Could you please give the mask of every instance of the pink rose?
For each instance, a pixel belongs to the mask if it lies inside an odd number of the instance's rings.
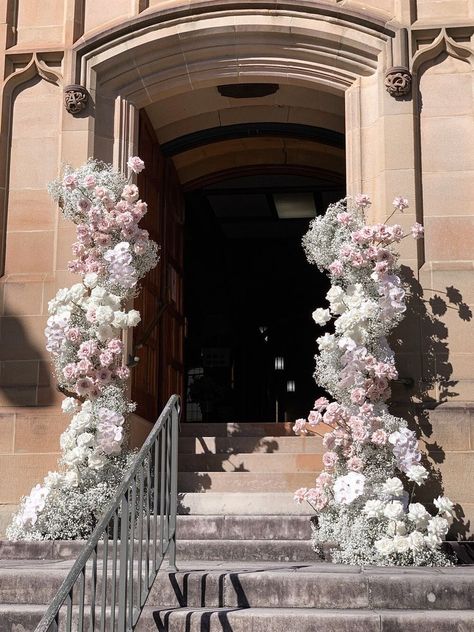
[[[306,492],[307,492],[307,488],[300,488],[294,492],[294,501],[298,503],[299,504],[301,504],[305,498]]]
[[[117,355],[121,353],[123,349],[123,343],[118,339],[115,338],[110,340],[107,346],[109,351],[114,354]]]
[[[308,421],[309,425],[314,426],[318,425],[322,420],[322,416],[321,413],[315,411],[311,411],[308,417]]]
[[[356,388],[351,391],[350,398],[351,398],[351,402],[355,404],[360,405],[365,401],[366,395],[365,390],[362,388]]]
[[[419,239],[423,238],[424,234],[424,228],[420,223],[416,222],[411,228],[411,233],[414,239],[418,240]]]
[[[87,340],[80,345],[79,349],[77,354],[79,358],[87,359],[96,354],[98,349],[96,340]]]
[[[324,447],[328,450],[332,450],[335,446],[335,437],[333,432],[329,432],[324,435],[322,442]]]
[[[64,177],[63,181],[63,185],[70,191],[71,191],[77,188],[78,183],[77,176],[74,174],[69,174]]]
[[[364,463],[361,458],[360,458],[356,456],[353,456],[348,460],[347,465],[348,469],[352,471],[358,472],[362,471],[364,467]]]
[[[329,451],[324,453],[322,458],[324,466],[329,469],[335,468],[334,467],[338,461],[338,454],[332,451]]]
[[[301,418],[296,420],[294,425],[292,429],[295,434],[298,435],[307,434],[306,427],[306,419]]]
[[[81,338],[80,330],[76,327],[72,327],[67,330],[67,331],[65,335],[67,340],[68,340],[73,343],[78,343]]]
[[[372,443],[373,443],[378,446],[382,446],[386,444],[387,442],[388,437],[386,432],[382,429],[378,429],[372,434],[371,439]]]
[[[107,367],[111,365],[113,361],[113,356],[111,352],[107,350],[105,350],[100,354],[99,359],[100,363],[102,367]]]
[[[76,366],[74,363],[69,363],[64,367],[62,371],[63,375],[67,381],[71,381],[76,375],[77,371]]]
[[[330,273],[334,276],[340,276],[343,272],[343,265],[339,260],[335,260],[329,265],[328,269]]]
[[[133,156],[128,159],[127,165],[130,169],[133,172],[137,174],[139,173],[144,169],[145,165],[142,159],[141,159],[137,156]]]
[[[89,377],[84,377],[79,379],[76,383],[76,391],[80,396],[90,394],[94,386],[94,385],[92,381]]]
[[[112,378],[112,374],[110,370],[104,367],[104,368],[99,369],[96,374],[96,379],[100,381],[103,384],[109,384]]]
[[[135,184],[131,184],[129,185],[125,185],[125,186],[122,192],[122,197],[126,200],[132,202],[136,201],[138,198],[139,192],[138,188]]]
[[[96,183],[96,179],[94,175],[90,174],[84,177],[84,186],[89,189],[91,189],[95,187]]]
[[[316,410],[321,410],[325,408],[329,403],[328,399],[324,397],[319,397],[315,402],[313,408]]]
[[[82,375],[86,375],[87,374],[92,370],[93,366],[91,362],[89,360],[85,359],[81,359],[77,364],[77,370],[78,374]]]
[[[126,366],[121,366],[117,368],[116,373],[118,378],[122,380],[126,380],[128,379],[130,375],[130,371],[128,367]]]

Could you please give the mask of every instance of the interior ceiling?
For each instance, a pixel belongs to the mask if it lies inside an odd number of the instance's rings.
[[[275,93],[252,98],[238,99],[221,95],[217,87],[210,87],[156,102],[145,108],[161,145],[179,138],[214,128],[241,124],[271,123],[308,125],[344,134],[344,100],[342,96],[298,86],[280,85]],[[182,185],[186,185],[217,171],[233,169],[250,165],[298,165],[324,169],[343,176],[345,168],[344,149],[309,140],[294,138],[252,136],[247,138],[237,138],[218,141],[189,149],[173,157]]]

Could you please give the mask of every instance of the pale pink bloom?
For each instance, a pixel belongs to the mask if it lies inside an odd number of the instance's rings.
[[[352,390],[350,395],[351,401],[352,403],[360,405],[364,403],[366,396],[365,390],[359,387]]]
[[[78,357],[87,359],[96,354],[98,350],[97,341],[92,339],[86,341],[81,344],[77,353]]]
[[[403,229],[400,225],[397,224],[392,226],[390,230],[392,237],[393,241],[399,242],[403,237],[404,236]]]
[[[83,263],[78,260],[68,261],[68,271],[72,273],[82,273],[85,271],[85,267]]]
[[[411,233],[414,239],[418,240],[419,239],[423,238],[424,234],[424,228],[420,223],[416,222],[411,228]]]
[[[112,374],[110,370],[104,367],[104,368],[99,369],[96,373],[96,379],[100,381],[103,384],[109,384],[112,378]]]
[[[335,446],[335,437],[333,432],[329,432],[324,435],[322,442],[324,447],[328,450],[332,450]]]
[[[136,201],[138,198],[139,192],[138,188],[135,184],[131,184],[125,186],[122,192],[122,197],[126,200],[132,202]]]
[[[401,196],[398,196],[394,198],[393,203],[392,203],[394,207],[402,212],[403,212],[403,210],[409,207],[409,204],[407,199]]]
[[[334,431],[335,445],[339,447],[345,445],[349,442],[350,438],[349,434],[346,431],[341,428],[338,428]]]
[[[84,177],[84,186],[89,189],[91,189],[95,187],[96,183],[96,179],[94,175],[90,174]]]
[[[337,453],[332,451],[329,451],[324,453],[322,458],[324,466],[329,469],[332,469],[336,465],[338,461],[338,457]]]
[[[140,221],[147,211],[147,204],[140,200],[135,204],[135,206],[132,212],[132,213],[137,222]]]
[[[76,391],[80,396],[90,394],[91,390],[93,389],[94,385],[92,381],[89,377],[84,377],[77,380],[76,385]]]
[[[117,217],[117,224],[122,227],[130,226],[134,224],[135,220],[132,214],[128,210]]]
[[[93,237],[95,243],[99,245],[104,247],[110,245],[111,241],[111,235],[110,235],[106,233],[96,232]]]
[[[87,212],[91,206],[91,202],[86,198],[81,198],[78,203],[77,205],[79,210],[83,212]]]
[[[145,165],[142,159],[141,159],[137,156],[133,156],[128,159],[127,165],[131,170],[133,172],[138,174],[139,173],[144,169]]]
[[[388,270],[388,262],[386,261],[379,261],[375,264],[374,268],[377,273],[381,274],[385,274]]]
[[[319,397],[314,403],[313,407],[315,410],[319,410],[319,411],[323,409],[329,404],[329,400],[327,398],[323,397]]]
[[[68,340],[73,343],[77,343],[81,339],[81,335],[79,329],[76,327],[71,327],[66,331],[65,335],[67,339]]]
[[[111,365],[113,361],[113,355],[110,351],[106,350],[100,354],[99,359],[100,363],[102,367],[107,367]]]
[[[306,427],[306,419],[301,418],[296,420],[294,425],[292,429],[295,434],[298,435],[303,435],[307,434]]]
[[[111,223],[109,219],[101,219],[97,226],[97,229],[102,232],[106,232],[110,230],[111,226]]]
[[[77,373],[81,375],[87,375],[91,371],[93,367],[92,363],[88,360],[83,358],[78,362],[76,366],[77,368]]]
[[[294,501],[298,503],[299,504],[301,504],[305,498],[306,493],[308,488],[304,487],[300,488],[294,492]]]
[[[311,411],[308,417],[308,421],[309,425],[314,426],[318,425],[322,420],[322,416],[321,413],[315,411]]]
[[[355,204],[361,208],[365,208],[371,205],[371,201],[370,197],[366,194],[359,194],[355,196]]]
[[[349,470],[353,471],[358,472],[362,471],[364,468],[364,463],[361,458],[356,456],[352,456],[347,462],[347,466]]]
[[[369,435],[367,428],[362,425],[358,425],[360,426],[354,426],[352,430],[352,434],[354,441],[358,442],[359,443],[363,443],[368,439]]]
[[[373,413],[374,408],[373,404],[367,403],[369,402],[364,402],[360,407],[360,413],[365,415],[369,415]]]
[[[355,451],[354,445],[351,445],[344,447],[342,451],[343,456],[347,459],[351,458],[354,454],[354,449]]]
[[[121,231],[121,235],[124,239],[131,240],[136,235],[137,229],[137,228],[136,224],[132,224],[128,226],[124,226]],[[135,253],[138,254],[140,253]]]
[[[316,477],[315,486],[318,487],[322,487],[330,485],[333,483],[334,478],[332,474],[323,471]]]
[[[69,174],[64,177],[63,181],[63,185],[70,191],[71,191],[77,188],[78,183],[77,176],[74,174]]]
[[[342,213],[338,213],[336,217],[338,222],[342,225],[347,225],[352,221],[352,217],[350,213],[346,212],[340,212]]]
[[[328,269],[330,273],[334,276],[340,276],[343,272],[343,265],[339,260],[335,260],[329,265]]]
[[[117,355],[121,353],[123,349],[123,344],[119,339],[115,338],[109,341],[107,347],[108,345],[108,350],[112,353]]]
[[[86,312],[86,317],[87,321],[91,323],[95,323],[97,319],[96,314],[97,307],[94,305],[90,305],[92,306],[89,306]]]
[[[317,511],[321,511],[327,504],[328,500],[327,496],[322,489],[318,488],[312,488],[308,489],[305,495],[305,500],[313,505]]]
[[[387,442],[387,433],[382,429],[378,429],[373,432],[371,439],[372,443],[373,443],[378,446],[382,446],[386,444]]]
[[[126,366],[121,366],[117,368],[116,373],[118,378],[122,380],[126,380],[128,379],[130,375],[130,371],[128,367]]]
[[[76,376],[77,372],[76,364],[72,363],[70,363],[65,366],[64,366],[62,371],[63,375],[66,379],[66,380],[71,381]]]
[[[79,257],[83,255],[85,251],[85,247],[82,243],[78,242],[76,242],[72,244],[72,252],[75,257]]]

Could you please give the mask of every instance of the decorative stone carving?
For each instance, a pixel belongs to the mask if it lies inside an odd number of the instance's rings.
[[[70,113],[74,115],[81,113],[87,106],[89,95],[87,91],[82,85],[72,84],[64,87],[64,101],[66,110]]]
[[[388,93],[395,98],[406,96],[411,92],[412,76],[410,72],[406,67],[400,66],[395,66],[388,69],[385,76],[385,86]]]

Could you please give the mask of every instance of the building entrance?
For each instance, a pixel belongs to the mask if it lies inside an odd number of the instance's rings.
[[[186,420],[215,422],[242,421],[279,421],[292,420],[307,413],[318,393],[313,378],[316,331],[311,316],[313,310],[323,300],[327,287],[326,277],[306,261],[301,242],[311,218],[325,209],[328,203],[344,195],[343,187],[329,178],[319,175],[300,175],[279,169],[266,170],[261,168],[259,173],[228,178],[186,194],[184,257],[184,310],[187,322],[185,344],[186,396]]]

